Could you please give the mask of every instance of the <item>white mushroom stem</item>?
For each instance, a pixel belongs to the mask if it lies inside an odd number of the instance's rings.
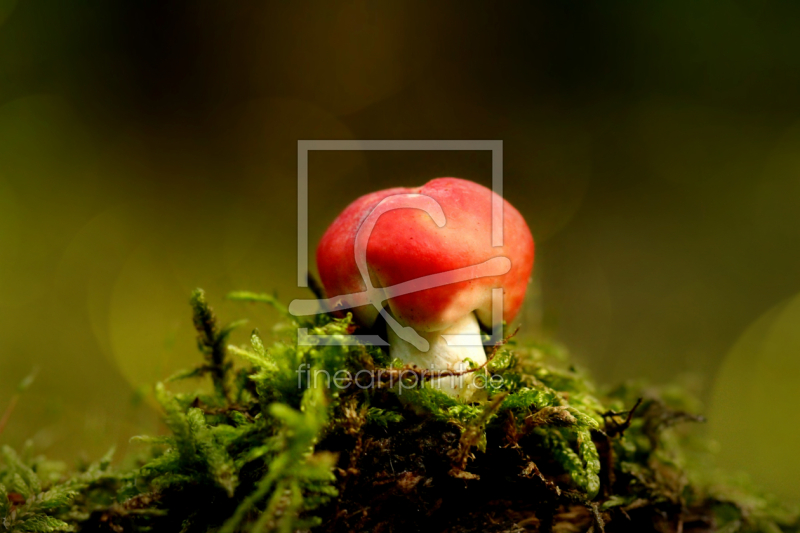
[[[430,346],[427,352],[421,351],[408,342],[398,337],[391,327],[387,328],[390,347],[390,356],[407,364],[415,365],[421,369],[463,371],[471,368],[465,360],[468,359],[478,365],[485,363],[487,358],[480,336],[481,332],[475,313],[470,313],[446,329],[432,332],[416,332],[427,340]],[[431,380],[432,386],[450,395],[467,401],[477,399],[480,395],[480,388],[475,385],[473,372],[457,376],[447,376]],[[463,337],[451,338],[449,343],[443,336],[459,335]]]

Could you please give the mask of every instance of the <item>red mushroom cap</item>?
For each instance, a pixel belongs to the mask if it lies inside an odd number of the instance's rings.
[[[357,267],[354,247],[358,230],[371,212],[381,201],[395,195],[420,194],[434,199],[442,207],[447,223],[439,228],[430,215],[421,209],[401,208],[390,210],[380,215],[369,237],[366,256],[371,282],[376,287],[389,287],[430,275],[442,273],[482,263],[494,257],[507,257],[510,261],[510,270],[502,275],[470,279],[393,297],[388,300],[388,307],[399,322],[420,331],[437,331],[448,327],[473,310],[485,326],[491,326],[492,288],[504,288],[503,319],[509,323],[520,310],[532,269],[534,257],[534,242],[526,222],[517,210],[507,202],[503,200],[503,247],[492,247],[492,199],[495,193],[482,185],[458,178],[438,178],[417,189],[394,188],[365,195],[351,203],[327,229],[317,249],[317,264],[321,280],[330,297],[366,291],[366,286]],[[353,309],[357,320],[368,327],[374,322],[378,312],[371,305]]]

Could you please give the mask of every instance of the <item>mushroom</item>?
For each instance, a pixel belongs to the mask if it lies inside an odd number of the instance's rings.
[[[481,326],[496,332],[500,321],[510,322],[520,310],[533,266],[534,244],[530,230],[519,212],[489,189],[473,182],[456,178],[437,178],[416,189],[394,188],[365,195],[351,203],[327,229],[317,249],[317,268],[333,309],[352,308],[356,321],[370,328],[381,314],[386,321],[390,356],[423,369],[460,371],[468,368],[469,360],[478,365],[486,363],[486,354],[480,339]],[[471,375],[440,377],[432,383],[452,396],[467,400],[474,399],[478,388]],[[492,204],[496,210],[502,204],[502,246],[493,246]],[[498,304],[496,290],[493,309],[493,289],[502,289],[502,308]]]

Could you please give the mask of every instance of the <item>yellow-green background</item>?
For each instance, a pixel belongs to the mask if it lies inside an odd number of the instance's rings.
[[[17,382],[36,366],[40,372],[0,440],[17,445],[31,437],[39,450],[57,458],[99,455],[113,442],[126,449],[129,435],[158,429],[157,414],[149,403],[133,403],[136,390],[196,360],[187,296],[194,286],[203,286],[224,320],[247,316],[263,330],[276,318],[272,311],[222,302],[229,289],[276,290],[284,300],[306,295],[296,284],[296,141],[300,139],[503,139],[505,195],[527,218],[538,244],[535,283],[523,314],[523,335],[548,334],[562,340],[603,383],[641,377],[658,382],[687,381],[705,400],[709,434],[720,443],[720,464],[749,471],[760,483],[792,500],[800,495],[800,255],[800,4],[761,2],[568,3],[288,2],[129,2],[0,0],[0,409],[4,409]],[[359,194],[390,186],[419,184],[435,176],[454,175],[489,183],[490,161],[487,153],[313,153],[310,162],[310,238],[313,245],[338,211]]]

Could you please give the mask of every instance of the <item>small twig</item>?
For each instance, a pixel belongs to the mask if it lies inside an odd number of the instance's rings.
[[[247,407],[233,404],[223,407],[209,407],[198,397],[195,398],[190,406],[201,409],[206,415],[227,415],[232,412],[238,412],[244,415],[249,421],[253,421],[255,419]]]
[[[654,448],[660,446],[660,435],[665,430],[680,423],[687,422],[705,422],[706,420],[703,416],[690,413],[680,410],[674,410],[669,407],[662,401],[656,401],[649,404],[645,424],[643,430]]]
[[[643,402],[643,398],[639,397],[634,406],[628,411],[617,412],[609,411],[602,414],[603,418],[606,419],[607,425],[609,419],[615,426],[606,429],[608,436],[622,435],[629,427],[636,411]],[[622,415],[626,415],[625,421],[620,424],[614,418]]]
[[[126,530],[122,526],[114,521],[118,518],[124,518],[131,515],[165,516],[167,511],[160,509],[151,509],[150,507],[161,499],[161,495],[151,492],[140,494],[120,503],[114,503],[99,514],[98,520],[101,524],[105,525],[113,531],[121,533]]]
[[[487,356],[487,359],[484,363],[477,367],[460,371],[444,370],[437,371],[431,370],[420,370],[420,379],[432,379],[441,377],[460,376],[481,370],[487,366],[492,361],[499,351],[501,347],[509,342],[519,331],[519,326],[514,331],[501,340],[497,342]]]
[[[415,377],[417,381],[427,381],[444,377],[457,377],[482,370],[492,361],[497,354],[500,348],[516,335],[519,330],[519,327],[502,340],[497,342],[487,356],[487,360],[479,366],[473,368],[462,370],[437,370],[421,369],[415,365],[406,365],[400,369],[388,368],[380,368],[376,370],[366,370],[371,383],[377,383],[378,388],[388,383],[391,386],[405,378]],[[375,379],[376,374],[378,379]]]
[[[307,278],[307,284],[310,291],[314,294],[317,299],[321,300],[325,299],[324,289],[319,281],[310,273],[308,273]]]

